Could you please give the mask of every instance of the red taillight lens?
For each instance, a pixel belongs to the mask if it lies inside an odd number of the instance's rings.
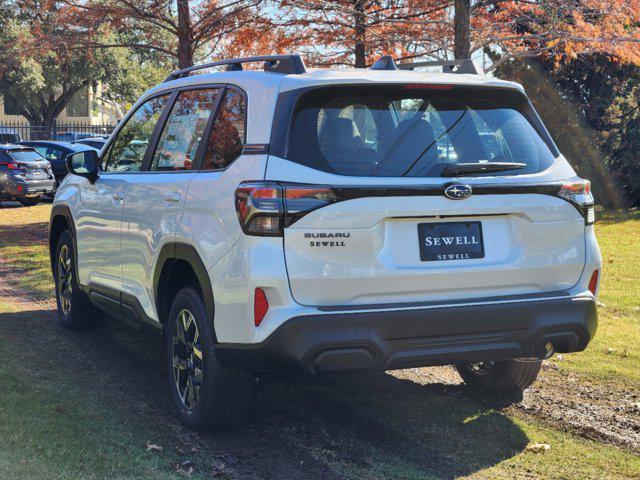
[[[599,271],[595,270],[592,274],[588,287],[589,291],[596,297],[596,293],[598,284]]]
[[[256,327],[260,325],[266,314],[269,308],[269,304],[265,292],[260,288],[256,288],[254,296],[254,323]]]
[[[240,223],[244,232],[249,235],[268,236],[282,236],[283,228],[287,227],[306,214],[316,209],[337,201],[337,196],[331,187],[299,184],[282,184],[271,182],[244,182],[236,190],[236,207]]]
[[[20,165],[16,163],[12,162],[0,162],[0,165],[5,166],[9,169],[15,170],[19,170],[21,171],[25,169]]]

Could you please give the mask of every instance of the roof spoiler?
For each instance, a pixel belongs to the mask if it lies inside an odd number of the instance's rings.
[[[217,61],[193,66],[172,72],[164,81],[165,82],[185,77],[194,72],[201,70],[219,66],[227,66],[226,70],[231,71],[239,71],[243,70],[242,64],[256,62],[264,62],[264,70],[268,72],[287,74],[302,74],[307,72],[303,61],[300,55],[294,54],[289,55],[269,55],[263,56],[243,57]]]

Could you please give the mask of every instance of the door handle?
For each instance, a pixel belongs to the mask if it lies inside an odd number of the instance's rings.
[[[121,192],[115,192],[113,195],[113,199],[117,201],[121,201],[124,200],[125,196],[125,192]]]
[[[178,192],[173,191],[175,192],[169,192],[165,193],[164,200],[168,202],[172,202],[175,203],[179,202],[181,198],[181,194]]]

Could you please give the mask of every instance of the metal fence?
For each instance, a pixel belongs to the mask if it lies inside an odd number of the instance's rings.
[[[114,129],[116,125],[109,125],[105,124],[99,125],[91,124],[84,122],[68,122],[60,123],[56,121],[49,125],[28,124],[30,123],[17,121],[11,122],[0,122],[0,143],[14,143],[18,141],[37,140],[50,140],[73,141],[83,137],[98,135],[109,135]]]

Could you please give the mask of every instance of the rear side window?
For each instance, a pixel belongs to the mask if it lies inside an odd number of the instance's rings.
[[[151,170],[161,171],[192,170],[198,150],[210,116],[215,106],[220,90],[219,88],[199,90],[189,90],[180,92],[172,108],[159,140],[151,165]]]
[[[42,156],[34,150],[11,150],[7,153],[15,160],[19,162],[36,162],[44,160]]]
[[[202,166],[202,170],[215,170],[225,168],[239,156],[245,143],[246,104],[244,96],[238,91],[233,89],[227,89],[216,117],[204,157]]]
[[[356,176],[439,177],[447,166],[460,163],[503,162],[527,164],[525,168],[516,171],[494,172],[485,175],[508,175],[539,172],[550,166],[558,152],[525,97],[517,91],[463,87],[425,88],[419,85],[404,86],[320,88],[303,95],[296,106],[288,141],[287,158],[297,163],[331,173]]]
[[[44,147],[35,147],[33,148],[48,160],[51,161],[57,161],[63,159],[65,153],[61,150],[50,147]]]

